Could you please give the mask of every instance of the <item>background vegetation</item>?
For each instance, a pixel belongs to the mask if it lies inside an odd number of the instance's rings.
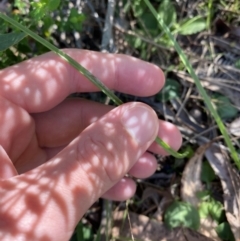
[[[29,1],[0,1],[0,10],[38,34],[59,48],[78,48],[115,53],[122,53],[134,56],[156,64],[164,70],[167,80],[164,89],[156,95],[149,98],[143,98],[116,93],[124,102],[133,101],[142,101],[152,106],[161,118],[176,124],[182,132],[184,139],[182,151],[188,150],[189,154],[186,158],[162,157],[158,156],[158,170],[152,177],[143,181],[138,179],[138,189],[133,199],[122,203],[107,202],[102,200],[95,204],[76,228],[71,240],[165,240],[217,240],[240,240],[239,179],[238,170],[233,161],[215,121],[190,76],[176,51],[169,36],[156,19],[144,0],[102,1],[104,0],[80,1],[49,0]],[[220,1],[214,0],[183,1],[171,0],[155,0],[151,2],[160,19],[162,19],[183,50],[211,100],[228,131],[233,146],[240,154],[240,120],[239,116],[240,102],[239,69],[240,65],[239,42],[240,33],[239,24],[239,1],[224,0]],[[24,34],[20,35],[17,29],[0,19],[0,69],[49,51],[39,43]],[[106,103],[110,102],[102,93],[90,93],[83,95],[75,95]]]

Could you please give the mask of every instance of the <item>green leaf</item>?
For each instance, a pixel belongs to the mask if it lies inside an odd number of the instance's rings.
[[[197,192],[196,195],[201,201],[206,201],[210,199],[210,191],[208,190],[204,190]]]
[[[42,0],[38,2],[31,2],[32,8],[33,6],[33,10],[34,11],[30,12],[30,16],[35,20],[33,21],[38,21],[44,17],[46,15],[47,11],[47,5],[46,0]]]
[[[178,31],[180,34],[184,35],[188,35],[195,34],[202,31],[206,29],[206,27],[207,27],[205,18],[203,18],[198,16],[193,18],[185,20],[184,21],[184,22],[180,24]]]
[[[222,120],[213,106],[212,102],[207,93],[203,87],[199,79],[186,55],[183,51],[170,30],[166,25],[162,19],[158,16],[158,14],[152,5],[149,1],[150,0],[144,0],[144,1],[150,10],[158,21],[160,26],[161,26],[168,37],[171,43],[174,47],[178,54],[180,59],[186,68],[190,75],[194,81],[198,90],[203,98],[204,102],[212,115],[214,118],[224,138],[225,142],[230,150],[231,156],[233,159],[239,170],[240,168],[240,162],[238,154],[231,140],[227,130]]]
[[[16,7],[20,13],[20,14],[27,15],[29,10],[29,1],[17,0],[15,0],[14,3],[14,7]]]
[[[210,165],[207,161],[204,161],[202,164],[201,179],[203,181],[209,184],[211,182],[215,179],[216,176],[213,170]]]
[[[7,49],[13,45],[18,43],[20,41],[25,37],[28,36],[24,33],[20,32],[12,32],[10,33],[4,34],[0,34],[0,51],[3,51]]]
[[[196,230],[199,228],[200,222],[200,217],[197,209],[188,203],[177,201],[175,201],[168,207],[165,213],[164,218],[165,223],[169,228],[182,227],[187,227]]]
[[[199,214],[201,219],[205,219],[206,218],[210,215],[209,212],[209,202],[202,202],[201,204],[200,202],[199,210]]]
[[[143,41],[139,38],[137,36],[134,40],[134,44],[133,45],[135,49],[139,48],[141,46],[142,42]]]
[[[140,18],[148,31],[149,31],[154,35],[158,34],[159,32],[158,23],[157,21],[151,13],[147,11],[148,12],[144,12]]]
[[[239,59],[237,60],[236,60],[235,64],[234,64],[236,68],[240,69],[240,59]]]
[[[76,236],[78,241],[83,241],[81,240],[88,241],[93,240],[93,233],[91,228],[83,225],[84,224],[80,221],[77,226],[75,230]]]
[[[212,197],[209,203],[209,213],[212,218],[213,219],[219,223],[221,223],[224,219],[225,218],[224,209],[223,205],[218,201],[217,201],[214,199]]]
[[[59,7],[61,0],[48,0],[47,5],[48,10],[50,11],[54,11],[55,10]]]
[[[84,21],[86,18],[84,14],[82,14],[78,13],[78,10],[74,8],[72,8],[70,12],[69,19],[68,17],[67,24],[69,25],[77,31],[81,31],[82,27],[82,25]]]
[[[159,101],[164,102],[174,99],[178,97],[180,97],[180,91],[181,87],[180,83],[173,79],[171,79],[167,78],[166,81],[164,88],[156,96]]]
[[[229,223],[228,222],[224,222],[222,223],[216,227],[216,231],[218,235],[222,240],[235,241],[235,239],[230,227]]]
[[[33,2],[31,4],[33,8],[33,11],[31,12],[31,16],[34,17],[34,20],[37,21],[43,18],[46,14],[46,13],[51,12],[57,9],[59,6],[61,2],[61,0],[39,0],[41,1]]]
[[[146,6],[142,0],[134,0],[132,6],[133,11],[134,15],[136,18],[141,16],[146,10]]]
[[[176,21],[177,16],[175,8],[171,0],[163,0],[159,6],[158,11],[159,17],[161,17],[167,26],[173,25],[177,22]]]
[[[224,119],[232,118],[236,117],[238,113],[238,109],[233,106],[229,99],[225,96],[219,94],[215,94],[213,98],[215,99],[215,105],[218,113],[221,118]]]

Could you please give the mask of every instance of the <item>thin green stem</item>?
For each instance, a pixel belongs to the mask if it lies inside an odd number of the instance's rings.
[[[100,89],[112,100],[118,105],[120,105],[124,103],[107,87],[97,78],[93,75],[86,69],[68,55],[50,43],[21,24],[4,14],[0,13],[0,17],[14,26],[21,30],[46,47],[50,50],[54,52],[69,63],[71,65],[75,68],[82,74],[86,77],[96,86]]]
[[[212,11],[213,5],[213,0],[209,0],[208,5],[208,9],[207,22],[207,26],[208,30],[210,30],[211,24],[212,15],[213,9]]]
[[[120,105],[124,103],[109,89],[96,77],[93,75],[86,69],[68,55],[50,43],[21,24],[4,14],[0,13],[0,17],[11,24],[24,32],[40,43],[46,47],[50,50],[54,52],[66,61],[72,66],[75,68],[82,74],[87,78],[104,93],[117,105]],[[157,136],[156,141],[156,142],[163,147],[166,151],[172,155],[177,158],[182,158],[188,155],[188,151],[182,154],[178,153],[172,149],[171,148],[168,144],[164,142],[158,137]]]
[[[237,153],[231,141],[227,131],[220,117],[215,109],[212,104],[210,99],[205,90],[202,86],[200,81],[198,77],[195,73],[193,68],[178,43],[174,38],[168,27],[165,24],[163,20],[153,7],[149,1],[150,0],[144,0],[146,4],[154,16],[158,21],[158,22],[168,36],[170,40],[174,46],[181,60],[189,73],[193,79],[196,85],[198,90],[202,96],[204,100],[204,101],[215,120],[222,134],[227,145],[230,150],[230,153],[235,163],[240,170],[240,161]]]
[[[158,137],[157,137],[155,141],[161,146],[171,155],[177,158],[181,158],[180,159],[185,157],[190,153],[187,151],[183,153],[179,153],[175,151],[166,143]]]

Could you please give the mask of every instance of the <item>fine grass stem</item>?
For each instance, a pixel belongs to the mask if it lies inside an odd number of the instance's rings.
[[[68,55],[35,33],[26,27],[21,24],[17,22],[13,19],[2,13],[0,13],[0,18],[11,24],[25,33],[43,45],[47,48],[52,51],[58,55],[79,71],[82,74],[87,78],[104,93],[117,105],[120,105],[124,103],[108,88],[96,77],[93,75],[86,69]],[[174,150],[166,143],[158,137],[157,136],[156,141],[157,143],[170,154],[177,158],[183,158],[188,155],[188,152],[183,153],[179,153]]]
[[[230,151],[230,153],[238,169],[240,169],[240,161],[237,153],[231,141],[227,131],[220,117],[215,109],[212,104],[210,99],[205,90],[202,86],[199,79],[194,70],[183,51],[178,43],[175,39],[171,32],[164,22],[163,20],[157,12],[149,1],[150,0],[144,0],[146,5],[147,5],[151,12],[157,20],[159,24],[162,28],[169,38],[174,47],[178,54],[185,67],[194,81],[196,85],[198,90],[202,96],[207,107],[214,118],[221,132],[228,147]]]

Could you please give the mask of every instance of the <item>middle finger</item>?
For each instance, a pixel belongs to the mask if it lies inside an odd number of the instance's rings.
[[[40,147],[48,149],[52,153],[56,153],[67,145],[76,137],[86,128],[91,124],[95,122],[112,109],[115,107],[105,105],[87,100],[81,99],[71,99],[67,99],[57,106],[49,111],[35,114],[32,115],[36,123],[36,132],[38,140]],[[181,143],[181,135],[177,128],[173,124],[163,121],[159,120],[159,137],[168,143],[172,148],[176,150],[180,147]],[[158,154],[164,155],[168,154],[159,146],[154,143],[149,150],[154,152]]]

